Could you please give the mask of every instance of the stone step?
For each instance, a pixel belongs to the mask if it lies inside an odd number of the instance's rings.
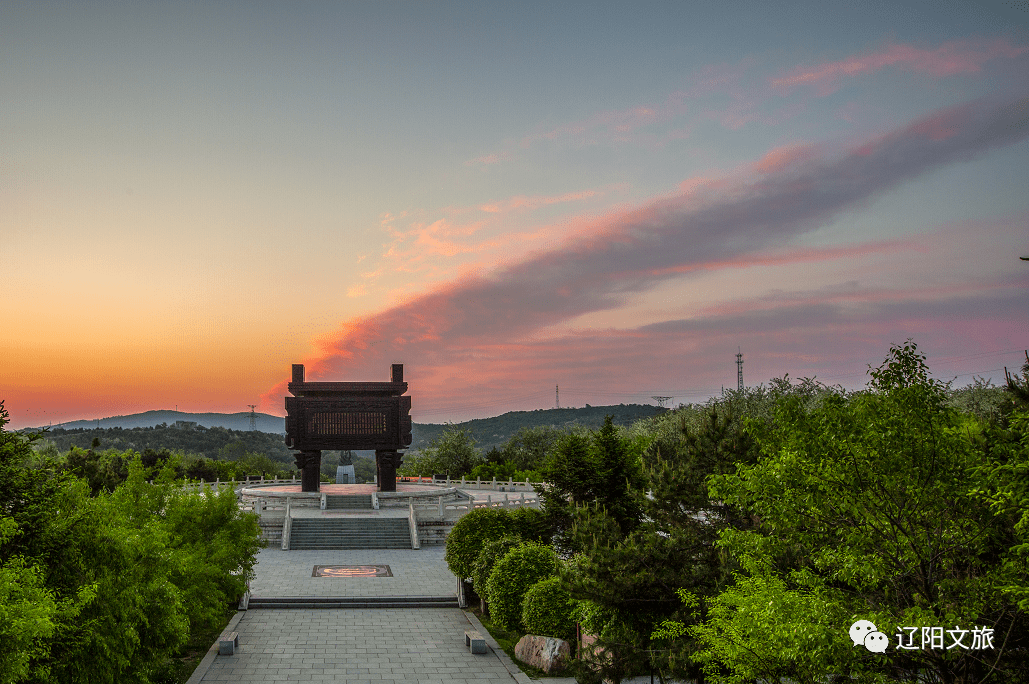
[[[372,496],[370,495],[326,495],[326,509],[372,509]]]
[[[271,598],[251,597],[248,602],[247,609],[335,608],[340,609],[395,608],[459,608],[457,596],[396,596],[394,597],[277,597]]]
[[[327,519],[297,518],[292,520],[289,547],[294,550],[319,549],[412,549],[409,523],[406,518],[369,518],[354,519]]]

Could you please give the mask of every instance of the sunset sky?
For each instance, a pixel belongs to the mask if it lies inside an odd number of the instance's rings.
[[[1029,242],[1029,3],[1023,2],[409,2],[4,2],[0,8],[0,390],[15,428],[165,409],[195,412],[259,410],[281,416],[291,363],[306,363],[308,380],[388,380],[390,363],[404,363],[416,422],[457,421],[555,405],[555,384],[563,406],[700,401],[736,385],[735,354],[742,349],[748,386],[787,374],[858,389],[894,345],[913,337],[937,378],[965,385],[976,375],[1003,382],[1003,367],[1020,368],[1029,339]]]

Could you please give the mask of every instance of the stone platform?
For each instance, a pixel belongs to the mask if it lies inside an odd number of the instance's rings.
[[[301,483],[294,484],[253,484],[243,485],[241,489],[244,493],[249,489],[259,490],[263,493],[269,493],[274,492],[315,496],[322,494],[335,495],[368,495],[373,493],[382,494],[399,494],[403,493],[416,494],[425,494],[430,493],[434,496],[439,496],[441,492],[454,488],[425,484],[397,484],[397,492],[378,492],[378,485],[370,483],[360,484],[333,484],[325,483],[321,484],[319,492],[301,492]]]
[[[437,501],[442,497],[445,502],[468,499],[468,496],[455,487],[437,486],[425,484],[398,484],[396,492],[379,492],[376,484],[323,484],[318,492],[303,492],[299,483],[295,484],[246,484],[236,489],[240,499],[245,502],[253,502],[261,498],[265,507],[281,507],[288,498],[293,507],[319,507],[323,496],[371,496],[374,502],[373,508],[384,506],[402,506],[407,507],[410,502],[416,505]]]

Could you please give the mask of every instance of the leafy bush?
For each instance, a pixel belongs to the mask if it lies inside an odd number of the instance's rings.
[[[50,638],[55,630],[54,617],[58,610],[53,594],[44,587],[42,570],[37,566],[29,565],[24,557],[16,556],[4,562],[0,562],[0,682],[13,682],[29,677],[31,660],[46,654],[45,640]],[[0,517],[0,546],[17,533],[17,524],[10,518]]]
[[[492,481],[494,478],[499,481],[530,482],[540,482],[543,478],[542,472],[535,470],[519,470],[512,461],[482,463],[476,466],[465,477],[470,480]]]
[[[522,622],[528,633],[570,640],[575,637],[575,622],[573,618],[575,603],[566,590],[562,587],[560,577],[550,577],[533,584],[526,593],[522,605]]]
[[[496,564],[511,550],[523,542],[521,538],[510,534],[499,539],[487,542],[482,548],[474,564],[472,576],[474,589],[482,598],[486,598],[486,589],[489,578]]]
[[[504,537],[513,531],[513,523],[509,514],[502,509],[480,508],[469,512],[456,523],[446,540],[445,558],[449,568],[454,575],[463,579],[472,576],[475,561],[486,542]]]
[[[441,472],[442,468],[441,461],[433,454],[415,451],[405,454],[403,460],[401,467],[397,470],[397,475],[405,477],[430,477],[437,473]]]
[[[475,446],[475,441],[471,438],[468,430],[460,430],[448,425],[443,433],[432,439],[429,444],[418,452],[405,457],[405,462],[397,473],[408,476],[428,476],[439,473],[448,474],[453,478],[458,478],[468,473],[477,465],[483,462],[483,456]]]
[[[497,563],[487,583],[487,597],[493,622],[505,629],[516,630],[521,628],[522,602],[526,593],[531,586],[541,580],[554,575],[557,569],[557,557],[553,548],[532,542],[526,542],[513,549]]]
[[[517,536],[526,541],[535,541],[549,544],[552,531],[549,517],[542,510],[524,507],[511,510],[509,514],[513,523],[513,531]]]

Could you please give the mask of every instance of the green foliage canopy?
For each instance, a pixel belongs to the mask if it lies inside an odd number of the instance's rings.
[[[0,617],[0,681],[79,682],[147,682],[158,675],[185,642],[192,629],[215,624],[244,591],[259,545],[256,515],[240,513],[231,489],[207,496],[185,492],[175,480],[176,470],[169,461],[160,466],[154,485],[147,482],[154,469],[144,466],[139,454],[117,454],[126,469],[126,479],[111,492],[98,484],[100,469],[87,471],[94,481],[81,479],[50,457],[32,452],[33,437],[3,431],[7,416],[0,401]],[[80,465],[87,466],[94,462],[85,457]]]
[[[956,411],[947,406],[946,387],[930,379],[923,357],[912,342],[892,349],[884,365],[871,371],[870,391],[849,398],[832,397],[810,412],[797,399],[779,402],[773,423],[751,426],[767,458],[750,465],[741,464],[735,474],[711,477],[711,495],[758,518],[758,530],[723,529],[718,545],[742,567],[735,586],[708,601],[708,620],[688,630],[704,647],[695,657],[713,682],[737,682],[788,677],[798,682],[818,682],[830,675],[848,675],[860,681],[915,678],[920,671],[942,682],[1019,681],[1017,673],[1025,673],[1026,617],[1003,590],[1000,558],[1010,554],[1013,531],[1008,521],[997,517],[977,492],[980,459]],[[900,627],[967,626],[984,625],[1005,636],[988,658],[964,649],[889,651],[888,658],[851,646],[846,627],[855,619],[869,619],[893,640]]]
[[[576,606],[567,591],[563,586],[559,577],[554,576],[542,580],[531,586],[526,593],[522,605],[522,623],[529,634],[554,637],[571,641],[575,635],[575,622],[572,615]]]
[[[487,595],[487,587],[488,581],[496,564],[512,549],[521,544],[523,540],[517,536],[507,535],[498,539],[487,541],[482,547],[474,563],[472,575],[474,590],[484,599]]]
[[[558,559],[552,547],[532,542],[524,542],[507,553],[494,567],[487,584],[487,598],[493,622],[506,630],[522,630],[522,602],[528,589],[542,579],[556,575]]]
[[[447,537],[446,542],[445,559],[451,572],[456,576],[463,579],[472,576],[476,559],[486,543],[510,534],[513,530],[513,521],[505,510],[492,508],[478,508],[469,512],[458,520]]]

